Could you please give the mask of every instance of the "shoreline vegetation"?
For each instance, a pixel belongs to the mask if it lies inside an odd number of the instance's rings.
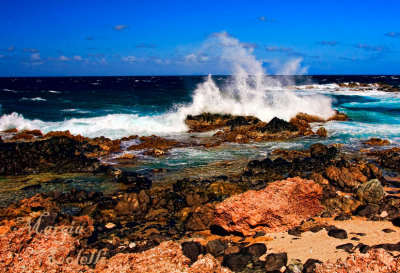
[[[92,191],[76,188],[65,191],[56,190],[40,192],[20,200],[15,195],[13,203],[0,208],[0,272],[118,272],[392,272],[400,272],[400,149],[379,136],[364,140],[365,147],[355,151],[340,143],[328,145],[316,143],[302,150],[276,149],[263,159],[247,160],[239,171],[215,176],[204,174],[203,178],[182,175],[169,183],[154,182],[147,174],[127,170],[126,166],[140,164],[141,156],[163,157],[173,149],[189,147],[215,148],[226,143],[252,143],[274,141],[302,141],[308,138],[324,140],[330,133],[322,126],[329,121],[346,122],[350,117],[337,111],[330,119],[299,113],[287,122],[276,117],[267,123],[253,116],[238,116],[209,113],[187,116],[185,122],[193,136],[185,139],[134,135],[118,139],[102,137],[90,138],[59,131],[44,134],[39,130],[18,130],[14,128],[2,132],[0,140],[0,176],[17,180],[33,174],[38,177],[52,173],[57,175],[84,173],[90,176],[101,175],[121,188],[112,192]],[[381,84],[372,85],[349,83],[342,86],[359,91],[373,87],[385,92],[399,92],[399,88]],[[25,186],[25,190],[41,189],[39,182]],[[234,163],[225,163],[225,169],[233,168]],[[162,169],[152,169],[153,173],[166,172]],[[317,130],[312,127],[313,122],[321,125]],[[62,178],[51,183],[62,183]]]

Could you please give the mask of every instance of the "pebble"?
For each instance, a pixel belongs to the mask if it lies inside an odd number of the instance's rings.
[[[115,224],[110,222],[111,223],[108,223],[104,226],[108,229],[111,229],[115,227],[116,225]]]

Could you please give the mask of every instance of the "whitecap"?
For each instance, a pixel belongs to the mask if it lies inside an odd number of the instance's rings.
[[[24,97],[19,100],[21,101],[38,101],[36,102],[41,101],[48,101],[45,99],[40,97],[30,98],[28,98]]]

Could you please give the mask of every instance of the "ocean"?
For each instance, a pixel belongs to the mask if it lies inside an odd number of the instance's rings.
[[[131,135],[149,135],[154,134],[170,138],[180,138],[191,137],[184,122],[186,115],[207,112],[216,112],[256,116],[265,121],[269,121],[275,116],[288,120],[299,112],[306,112],[327,118],[336,110],[347,114],[351,120],[344,122],[333,121],[322,125],[328,130],[328,138],[322,139],[306,138],[294,141],[244,144],[226,144],[216,149],[206,149],[197,147],[173,149],[168,156],[161,158],[144,157],[142,165],[132,167],[141,170],[158,167],[173,168],[180,168],[203,165],[220,160],[234,160],[240,158],[255,158],[265,156],[276,148],[304,148],[315,142],[351,144],[355,147],[362,145],[362,141],[371,137],[378,137],[388,139],[394,144],[400,144],[400,94],[374,90],[351,91],[355,88],[339,87],[338,83],[354,82],[371,83],[381,82],[396,86],[400,85],[399,75],[352,76],[250,76],[246,74],[233,76],[159,76],[137,77],[71,77],[27,78],[0,78],[0,130],[15,128],[20,129],[39,129],[45,132],[60,130],[68,130],[73,134],[79,134],[90,137],[105,136],[113,139]],[[315,123],[315,128],[321,125]]]

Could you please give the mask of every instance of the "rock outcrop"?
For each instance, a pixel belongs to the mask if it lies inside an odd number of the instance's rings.
[[[229,232],[237,232],[246,235],[252,235],[261,230],[268,232],[276,232],[285,231],[298,225],[304,220],[316,215],[323,209],[320,203],[320,199],[322,196],[322,187],[311,180],[307,180],[296,177],[271,183],[264,190],[254,191],[248,191],[244,193],[230,197],[216,206],[214,224],[221,227]]]
[[[5,175],[14,175],[47,172],[55,172],[59,173],[72,172],[88,172],[93,171],[98,160],[93,158],[89,158],[86,154],[101,151],[100,147],[89,144],[85,142],[81,142],[69,137],[62,136],[60,137],[52,137],[48,139],[19,142],[6,142],[0,143],[0,174]]]
[[[141,253],[125,254],[120,253],[107,260],[107,259],[100,260],[96,266],[95,273],[120,272],[162,272],[166,273],[175,272],[184,272],[197,273],[204,272],[227,273],[231,271],[221,266],[221,265],[215,258],[210,255],[208,255],[201,257],[194,263],[190,267],[191,260],[184,255],[180,245],[171,241],[167,241],[162,243],[157,247]]]
[[[338,273],[336,272],[351,273],[365,272],[372,273],[389,273],[400,272],[400,258],[396,258],[384,250],[382,249],[375,249],[370,251],[366,254],[353,254],[349,255],[345,261],[338,260],[337,262],[328,262],[321,264],[316,264],[316,272],[319,273]]]
[[[364,143],[371,146],[383,146],[391,144],[389,140],[385,140],[378,138],[370,138],[369,140]]]

